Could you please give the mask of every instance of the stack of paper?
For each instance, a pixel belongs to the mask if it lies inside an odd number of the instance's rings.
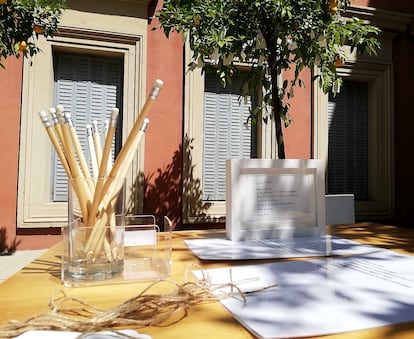
[[[221,302],[234,316],[241,323],[259,338],[287,338],[307,336],[315,336],[370,328],[414,320],[414,257],[402,255],[392,251],[377,248],[372,252],[373,247],[355,243],[354,251],[363,254],[298,261],[288,261],[273,263],[222,268],[193,272],[198,279],[208,276],[213,284],[234,283],[244,292],[257,292],[245,294],[247,301],[245,305],[241,298],[236,296],[225,298]],[[230,292],[229,288],[217,292]],[[266,288],[276,284],[276,286],[266,290]]]
[[[269,239],[255,240],[233,241],[223,238],[217,238],[195,239],[185,240],[186,245],[190,248],[194,255],[204,260],[239,260],[262,259],[288,258],[311,257],[337,255],[345,255],[362,253],[378,250],[371,246],[362,246],[358,243],[350,240],[328,236],[295,237],[286,239]]]

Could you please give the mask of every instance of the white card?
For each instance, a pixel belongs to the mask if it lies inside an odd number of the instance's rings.
[[[321,235],[325,234],[325,191],[323,162],[319,160],[304,160],[290,159],[286,160],[274,159],[234,159],[226,161],[226,232],[229,239],[234,240],[261,239]]]

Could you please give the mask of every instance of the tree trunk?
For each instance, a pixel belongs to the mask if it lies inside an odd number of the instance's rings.
[[[286,159],[283,131],[282,126],[282,111],[281,113],[282,103],[279,96],[278,79],[278,50],[277,37],[274,26],[267,13],[262,13],[262,24],[261,31],[269,51],[268,62],[270,70],[272,98],[272,106],[274,118],[277,148],[279,159]]]
[[[277,74],[277,62],[269,60],[269,64],[271,73],[272,93],[272,102],[274,117],[275,129],[277,146],[278,156],[279,159],[286,159],[285,150],[284,137],[283,133],[282,124],[281,108],[282,106],[278,92],[279,92]]]

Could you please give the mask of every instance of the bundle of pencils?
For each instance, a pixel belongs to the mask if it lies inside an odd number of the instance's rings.
[[[102,146],[95,121],[92,126],[87,126],[87,136],[91,161],[92,175],[83,151],[70,113],[64,111],[63,106],[58,106],[49,110],[49,114],[44,111],[39,113],[41,119],[61,163],[72,185],[79,202],[79,213],[84,225],[92,228],[85,249],[85,254],[95,256],[104,244],[103,236],[106,226],[114,226],[114,217],[113,213],[119,191],[122,189],[123,181],[119,180],[126,177],[129,168],[138,149],[148,124],[147,114],[152,104],[157,97],[163,84],[162,80],[157,80],[150,93],[119,153],[112,164],[111,151],[115,133],[119,111],[117,108],[113,108],[107,125],[103,147]]]

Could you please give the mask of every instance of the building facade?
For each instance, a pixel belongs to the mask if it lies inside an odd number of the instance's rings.
[[[217,79],[203,74],[199,68],[187,73],[190,52],[181,36],[174,34],[167,40],[153,17],[161,1],[139,0],[121,1],[117,0],[87,1],[72,0],[60,21],[59,33],[51,39],[38,40],[42,52],[30,60],[6,59],[6,70],[0,70],[0,109],[4,120],[1,126],[0,176],[0,248],[40,248],[49,246],[60,239],[60,226],[65,225],[67,213],[64,176],[60,176],[60,168],[38,115],[40,111],[61,104],[80,121],[103,118],[112,107],[120,108],[122,118],[116,141],[119,147],[131,128],[155,80],[162,79],[164,85],[149,114],[150,123],[143,143],[128,175],[128,210],[132,213],[154,214],[160,221],[165,214],[172,219],[178,229],[205,227],[222,227],[225,215],[224,160],[229,157],[277,158],[272,124],[249,125],[248,110],[255,100],[240,103],[236,87],[224,89],[217,86]],[[356,220],[388,222],[410,228],[411,193],[414,189],[414,177],[409,166],[409,155],[414,143],[410,137],[411,115],[410,85],[414,69],[410,57],[414,50],[412,26],[414,15],[414,4],[410,1],[354,0],[347,15],[360,17],[381,28],[381,49],[376,57],[357,57],[350,52],[340,70],[344,80],[344,90],[336,97],[323,94],[311,80],[313,70],[303,71],[302,78],[307,85],[297,90],[291,102],[293,124],[285,130],[287,158],[319,158],[325,160],[327,177],[326,193],[354,193]]]

